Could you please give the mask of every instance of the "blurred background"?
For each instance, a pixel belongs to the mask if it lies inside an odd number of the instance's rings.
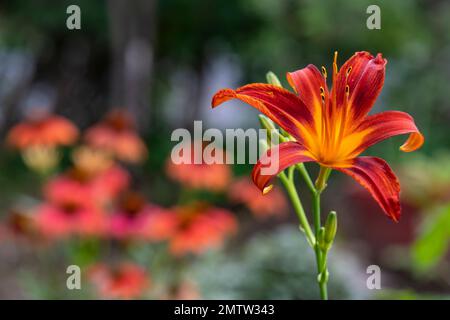
[[[285,0],[118,0],[98,1],[2,0],[0,4],[0,255],[0,299],[77,299],[81,298],[212,299],[314,299],[318,298],[314,257],[303,236],[298,232],[296,219],[280,185],[263,198],[249,180],[251,165],[174,165],[170,160],[172,130],[193,127],[193,120],[203,120],[203,128],[258,128],[257,112],[235,101],[212,112],[209,100],[218,89],[265,81],[265,73],[271,69],[287,85],[283,75],[311,63],[331,68],[333,51],[338,50],[340,65],[356,51],[382,52],[388,62],[385,86],[373,112],[394,108],[411,113],[427,140],[422,150],[408,155],[397,150],[405,137],[391,139],[367,150],[389,161],[402,183],[403,216],[397,225],[385,217],[366,191],[346,177],[334,172],[322,201],[324,213],[334,208],[339,216],[338,238],[330,257],[330,297],[334,299],[450,299],[450,127],[450,101],[450,2],[443,0],[363,1]],[[366,285],[368,265],[380,265],[382,290],[369,290]],[[381,30],[368,30],[366,7],[375,4],[381,8]],[[66,28],[67,6],[75,4],[81,9],[81,30]],[[81,290],[68,290],[69,265],[78,265],[81,271]],[[307,167],[315,175],[316,166]]]

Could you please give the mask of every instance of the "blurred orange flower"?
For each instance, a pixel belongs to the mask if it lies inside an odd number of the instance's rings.
[[[215,248],[221,246],[226,237],[237,230],[237,221],[233,214],[227,210],[213,207],[198,203],[193,205],[175,208],[178,221],[177,228],[174,235],[171,237],[169,246],[171,252],[175,255],[183,255],[189,253],[200,254],[211,248]]]
[[[224,162],[220,164],[216,163],[211,164],[207,164],[203,162],[200,164],[194,164],[193,161],[189,164],[176,164],[169,158],[166,165],[166,174],[172,179],[189,188],[217,191],[223,191],[229,185],[232,175],[231,168]],[[224,153],[218,149],[214,152],[219,152],[223,155],[219,155],[216,157],[225,157]],[[193,153],[193,147],[192,149],[192,155]]]
[[[12,146],[22,150],[31,147],[41,146],[54,147],[64,145],[70,145],[74,143],[78,136],[78,129],[70,121],[63,117],[55,115],[48,114],[36,118],[32,118],[15,125],[9,132],[7,138],[7,142]]]
[[[98,264],[91,267],[89,271],[89,280],[94,286],[99,296],[106,299],[132,299],[141,297],[150,284],[150,279],[145,270],[140,266],[130,263],[123,263],[113,268],[104,264]]]
[[[131,163],[138,163],[144,161],[147,155],[147,149],[143,141],[136,132],[131,116],[126,111],[117,109],[112,111],[98,124],[87,130],[85,138],[88,144],[94,148],[98,148],[112,154],[120,160]]]
[[[102,172],[111,167],[115,164],[113,159],[110,154],[101,150],[84,145],[81,145],[75,149],[72,153],[72,159],[75,167],[80,170],[89,174],[92,175]]]
[[[285,196],[280,190],[276,189],[264,196],[249,178],[242,178],[232,183],[228,194],[231,201],[238,203],[243,203],[257,218],[266,218],[270,216],[277,216],[284,215],[287,211],[287,202]]]
[[[56,148],[63,145],[70,145],[74,143],[78,137],[78,129],[68,120],[60,116],[53,115],[46,113],[35,113],[29,116],[27,120],[14,126],[9,132],[7,136],[7,143],[12,146],[20,150],[24,161],[27,166],[37,172],[42,173],[47,173],[52,169],[56,167],[60,159],[59,154]]]

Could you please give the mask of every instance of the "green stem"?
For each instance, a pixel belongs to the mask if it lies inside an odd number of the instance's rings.
[[[318,239],[321,226],[321,216],[320,201],[321,192],[326,188],[326,184],[331,171],[331,169],[321,166],[319,174],[317,179],[315,185],[313,183],[304,165],[305,164],[298,164],[297,167],[306,184],[311,192],[313,199],[313,217],[315,238]],[[327,286],[328,277],[327,262],[327,252],[321,250],[318,241],[316,241],[314,248],[316,259],[319,286],[321,299],[326,300],[328,299]]]
[[[321,192],[326,188],[326,184],[329,176],[331,172],[331,170],[330,168],[321,166],[320,169],[318,177],[316,181],[315,185],[317,192]]]
[[[315,250],[316,260],[318,275],[318,279],[321,299],[326,300],[328,299],[327,286],[327,279],[328,277],[327,272],[326,253],[321,250],[318,242],[316,242],[314,249]],[[321,193],[317,189],[313,195],[313,209],[314,225],[316,238],[318,238],[319,232],[321,227],[320,212],[320,197]]]
[[[311,179],[308,172],[305,167],[303,163],[300,163],[296,165],[296,166],[308,187],[311,192],[314,193],[316,190],[314,184]]]
[[[308,221],[304,210],[301,202],[298,195],[293,179],[289,179],[284,172],[279,174],[280,179],[288,193],[290,199],[293,205],[295,211],[298,217],[300,225],[304,232],[310,245],[314,247],[316,246],[316,240]]]

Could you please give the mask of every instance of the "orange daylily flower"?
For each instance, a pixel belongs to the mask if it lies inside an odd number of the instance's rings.
[[[296,140],[282,143],[278,146],[279,166],[278,173],[292,165],[305,162],[316,162],[325,167],[335,169],[349,175],[369,191],[387,215],[395,221],[399,219],[401,210],[399,199],[400,186],[394,173],[384,160],[376,157],[358,157],[367,148],[390,137],[402,134],[410,134],[408,139],[399,149],[405,152],[410,152],[420,148],[424,141],[424,137],[419,131],[410,115],[399,111],[388,111],[372,115],[367,115],[380,93],[384,82],[386,60],[379,53],[375,58],[369,52],[357,52],[338,69],[336,52],[333,63],[332,90],[328,89],[326,81],[327,75],[325,68],[320,72],[315,66],[310,64],[306,68],[287,74],[287,80],[297,94],[277,86],[259,83],[246,85],[235,90],[225,89],[218,91],[212,99],[212,108],[226,101],[236,98],[254,107],[267,116],[292,136]],[[255,184],[263,191],[270,191],[270,180],[275,175],[262,175],[261,170],[275,149],[270,149],[255,165],[252,175]]]

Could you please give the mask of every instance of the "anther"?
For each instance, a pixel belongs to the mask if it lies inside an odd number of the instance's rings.
[[[323,87],[320,87],[320,95],[322,99],[322,102],[325,102],[325,92]]]
[[[322,73],[325,79],[326,77],[327,79],[327,71],[325,67],[323,65],[321,68]]]
[[[337,63],[338,52],[336,51],[334,52],[333,67],[333,73],[336,74],[337,74],[338,70]]]
[[[352,67],[349,67],[347,70],[346,74],[347,76],[351,73],[352,69]]]

